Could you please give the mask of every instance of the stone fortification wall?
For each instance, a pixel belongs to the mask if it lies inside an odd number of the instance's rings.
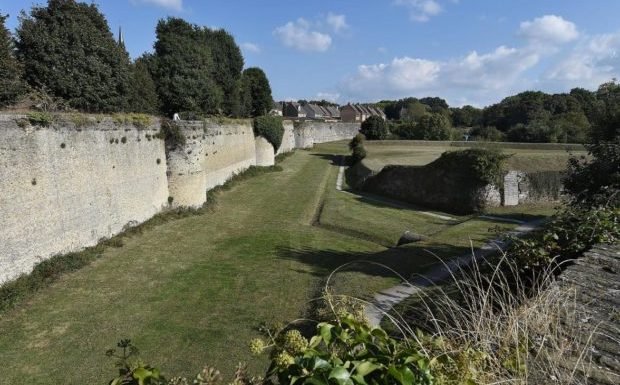
[[[274,148],[263,137],[255,138],[250,120],[175,122],[186,143],[166,146],[163,140],[154,137],[160,132],[160,120],[153,118],[149,126],[139,129],[117,117],[91,117],[85,121],[83,116],[60,118],[49,127],[36,127],[29,124],[26,116],[0,114],[0,225],[0,284],[32,270],[35,264],[54,255],[80,250],[121,232],[125,226],[141,223],[160,211],[172,201],[172,206],[199,207],[206,201],[207,190],[224,183],[233,176],[253,165],[269,166],[274,164]],[[292,122],[285,122],[285,132],[279,153],[294,150],[301,141],[302,147],[333,140],[349,139],[357,133],[358,125],[306,122],[300,129],[294,128]]]
[[[359,131],[360,127],[359,123],[326,122],[312,121],[305,121],[297,123],[294,131],[295,147],[298,148],[310,148],[315,144],[343,140],[351,140]]]
[[[288,152],[292,151],[296,148],[295,143],[294,126],[292,121],[284,121],[283,124],[284,128],[284,132],[281,144],[276,154],[277,155]]]
[[[79,128],[70,122],[56,123],[47,128],[31,126],[23,116],[5,115],[0,117],[0,238],[0,284],[32,270],[35,264],[56,254],[70,252],[94,245],[102,238],[110,237],[122,231],[125,226],[143,222],[158,212],[167,204],[168,192],[164,141],[152,137],[159,131],[159,123],[155,121],[149,127],[139,130],[131,125],[121,124],[109,117]]]
[[[173,199],[173,205],[177,206],[198,207],[205,203],[207,191],[216,186],[224,183],[234,175],[257,163],[256,148],[257,146],[250,121],[233,121],[223,124],[213,121],[185,121],[177,123],[186,139],[186,144],[168,148],[168,180],[170,195]]]

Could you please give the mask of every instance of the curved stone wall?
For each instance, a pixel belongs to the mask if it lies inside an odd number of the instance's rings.
[[[256,162],[256,166],[273,166],[275,163],[274,149],[272,145],[265,138],[261,137],[256,137],[255,140]]]
[[[292,151],[296,148],[295,143],[294,126],[292,121],[283,121],[284,132],[282,142],[276,154],[277,155],[288,152]]]
[[[203,121],[188,122],[184,121],[177,123],[186,139],[185,145],[168,148],[168,172],[170,195],[173,199],[173,206],[198,207],[205,203],[207,191],[216,186],[224,183],[234,175],[256,164],[256,147],[251,121],[236,121],[225,124],[220,124],[214,121]]]

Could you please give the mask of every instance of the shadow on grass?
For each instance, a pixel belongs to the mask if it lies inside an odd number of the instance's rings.
[[[341,271],[359,273],[371,277],[384,277],[396,278],[395,272],[407,279],[425,272],[430,266],[440,263],[440,259],[444,261],[462,256],[472,252],[469,247],[461,247],[436,243],[427,243],[419,245],[414,244],[398,247],[393,247],[377,252],[355,252],[335,250],[319,250],[308,248],[298,249],[287,247],[277,249],[278,258],[297,261],[313,268],[311,274],[319,277],[326,278],[336,269],[348,263],[349,265]]]
[[[312,155],[320,158],[326,160],[330,161],[330,164],[334,166],[340,166],[342,163],[342,158],[346,156],[342,155],[339,155],[323,153],[313,153]]]

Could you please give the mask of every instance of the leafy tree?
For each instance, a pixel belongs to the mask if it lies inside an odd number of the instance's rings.
[[[401,110],[400,115],[400,120],[411,121],[418,122],[424,115],[428,113],[430,109],[427,105],[420,102],[416,100],[411,100],[405,104]]]
[[[169,115],[182,111],[186,111],[207,114],[217,114],[221,112],[221,106],[224,95],[213,78],[214,68],[213,58],[211,50],[205,42],[204,29],[178,18],[169,18],[165,20],[160,20],[156,28],[155,58],[153,68],[153,76],[161,103],[161,111]]]
[[[418,124],[418,129],[423,140],[451,140],[451,128],[449,119],[440,113],[429,113],[421,118]]]
[[[482,123],[482,110],[472,106],[468,105],[459,108],[451,108],[452,124],[455,127],[468,127],[477,126]]]
[[[600,112],[600,103],[597,99],[596,94],[585,89],[581,88],[575,88],[570,91],[570,95],[579,103],[584,113],[591,124],[595,121],[597,117]]]
[[[447,102],[443,99],[438,97],[427,97],[419,99],[419,102],[426,105],[430,108],[431,112],[438,113],[445,113],[449,110],[449,106]]]
[[[513,142],[545,143],[557,143],[560,136],[560,132],[554,127],[550,126],[549,122],[544,120],[533,120],[527,124],[519,123],[512,127],[506,134],[508,141]]]
[[[28,15],[22,14],[17,32],[17,42],[18,56],[25,65],[25,79],[31,86],[42,89],[54,96],[64,98],[72,107],[90,111],[117,111],[127,108],[127,95],[130,82],[129,57],[124,48],[118,46],[103,15],[99,11],[96,5],[81,3],[74,0],[49,0],[47,6],[34,6]]]
[[[22,73],[22,68],[20,64],[14,56],[14,46],[12,37],[9,31],[5,26],[5,21],[8,16],[0,15],[0,108],[12,104],[16,102],[18,97],[24,90],[23,84],[20,77]]]
[[[558,134],[557,141],[565,143],[584,143],[590,135],[591,127],[590,123],[584,113],[580,109],[579,112],[567,112],[553,116],[549,124],[552,132],[556,132]]]
[[[470,134],[477,140],[482,141],[500,141],[504,140],[504,134],[500,131],[493,127],[487,126],[482,127],[476,127],[472,130]]]
[[[206,45],[210,48],[214,66],[213,71],[214,80],[220,89],[223,95],[221,108],[224,114],[238,117],[241,113],[240,86],[240,81],[244,64],[244,60],[240,49],[231,35],[223,29],[213,30],[206,28],[202,30]]]
[[[260,68],[252,67],[243,71],[241,80],[242,104],[242,114],[245,116],[258,116],[267,114],[272,108],[273,101],[270,84],[264,72]]]
[[[388,130],[386,122],[382,118],[378,116],[371,116],[362,122],[360,131],[367,139],[372,140],[384,140],[388,135]]]
[[[131,85],[128,96],[129,100],[129,108],[132,112],[155,113],[157,112],[159,103],[155,84],[151,76],[149,69],[149,60],[151,60],[149,56],[143,56],[135,61],[131,67]]]
[[[423,139],[422,135],[420,130],[418,130],[417,124],[411,121],[405,122],[390,122],[389,126],[389,130],[391,134],[396,135],[399,139],[410,140],[419,140]]]

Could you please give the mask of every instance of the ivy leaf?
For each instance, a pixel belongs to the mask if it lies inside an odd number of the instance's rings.
[[[332,335],[331,337],[331,331],[334,327],[335,326],[327,323],[322,323],[320,324],[319,325],[319,331],[321,336],[327,345],[331,342]]]
[[[415,381],[415,376],[411,370],[407,367],[396,368],[394,365],[391,365],[388,370],[389,374],[398,381],[399,384],[404,385],[413,385],[414,379]]]
[[[329,377],[329,379],[335,379],[338,384],[342,385],[346,385],[352,383],[350,379],[350,374],[345,368],[341,367],[336,367],[330,372]]]
[[[374,371],[382,368],[382,365],[373,363],[368,361],[363,361],[357,365],[356,366],[356,374],[360,375],[363,377]]]

